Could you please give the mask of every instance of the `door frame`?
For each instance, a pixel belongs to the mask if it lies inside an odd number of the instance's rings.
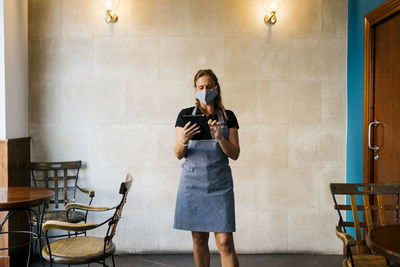
[[[374,62],[374,49],[375,25],[391,16],[393,14],[400,11],[400,0],[389,0],[364,16],[364,104],[363,145],[363,183],[374,183],[373,158],[373,152],[368,147],[368,124],[374,120],[374,68],[373,70]]]

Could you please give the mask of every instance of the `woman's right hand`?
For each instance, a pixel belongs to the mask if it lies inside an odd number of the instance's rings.
[[[193,125],[189,125],[191,124],[190,120],[188,123],[187,122],[183,128],[183,132],[180,138],[180,140],[183,144],[187,144],[189,140],[191,140],[194,135],[201,132],[200,130],[200,126],[198,126],[195,122]]]

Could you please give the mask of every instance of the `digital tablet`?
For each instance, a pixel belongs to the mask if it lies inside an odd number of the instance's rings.
[[[185,124],[190,121],[192,123],[189,125],[193,125],[195,123],[200,126],[200,131],[202,132],[195,134],[192,138],[192,140],[197,140],[212,139],[212,138],[207,120],[205,115],[203,114],[201,115],[183,115],[183,120]]]

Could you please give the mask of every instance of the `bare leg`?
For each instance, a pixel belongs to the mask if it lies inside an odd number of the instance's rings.
[[[196,266],[197,267],[209,267],[210,265],[210,256],[208,244],[209,234],[208,232],[196,232],[192,231],[193,248],[194,258]]]
[[[215,236],[216,244],[218,248],[220,254],[222,267],[239,267],[239,263],[237,255],[235,251],[234,243],[233,238],[233,234],[231,233],[215,233]]]

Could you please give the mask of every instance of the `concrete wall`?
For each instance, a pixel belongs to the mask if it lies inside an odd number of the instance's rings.
[[[115,239],[120,252],[192,251],[190,233],[172,229],[175,200],[180,174],[180,162],[173,157],[174,123],[179,110],[194,103],[192,77],[199,68],[211,68],[219,75],[225,106],[236,113],[240,126],[241,154],[238,161],[231,162],[235,186],[237,231],[235,237],[238,252],[304,252],[341,253],[341,244],[333,232],[337,219],[328,190],[328,182],[344,182],[345,170],[346,110],[346,51],[347,1],[311,0],[281,1],[277,24],[269,28],[263,22],[264,12],[258,0],[121,0],[118,24],[106,25],[102,7],[94,0],[29,0],[30,134],[32,138],[32,159],[37,160],[84,160],[86,164],[81,176],[81,184],[96,189],[95,205],[105,205],[117,199],[118,184],[129,170],[136,179]],[[211,240],[210,247],[215,250],[215,243]]]
[[[6,110],[5,99],[5,75],[4,42],[4,1],[0,0],[0,139],[5,139],[6,137],[6,115],[5,108]]]
[[[21,0],[17,1],[11,0],[2,0],[0,3],[0,139],[5,139],[26,137],[28,133],[28,27],[27,23],[28,19],[28,7],[27,0]]]
[[[4,32],[5,72],[6,104],[6,139],[24,137],[28,136],[28,23],[28,0],[4,0]]]

